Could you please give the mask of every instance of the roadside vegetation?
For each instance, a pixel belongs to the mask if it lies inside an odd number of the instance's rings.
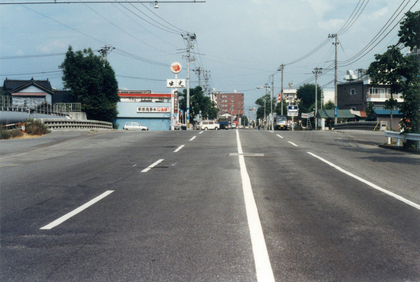
[[[21,128],[17,128],[9,130],[5,128],[3,128],[2,126],[0,139],[6,139],[21,138],[25,136],[27,136],[31,137],[44,135],[50,132],[48,128],[45,124],[38,120],[27,120],[25,123],[25,133],[23,132]]]

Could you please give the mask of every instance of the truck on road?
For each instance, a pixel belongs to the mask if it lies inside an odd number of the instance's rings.
[[[227,129],[225,130],[229,129],[229,119],[225,117],[220,117],[218,120],[219,126],[220,124],[220,129]]]

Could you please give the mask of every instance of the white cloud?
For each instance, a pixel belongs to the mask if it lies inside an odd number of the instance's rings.
[[[318,25],[321,28],[327,31],[335,31],[339,29],[344,23],[344,20],[342,19],[329,19],[331,20],[319,22]]]
[[[386,7],[383,8],[373,13],[369,16],[369,20],[373,20],[372,21],[376,20],[380,18],[386,14],[387,14],[388,10],[388,8]]]

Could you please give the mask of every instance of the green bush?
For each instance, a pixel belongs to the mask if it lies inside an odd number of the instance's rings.
[[[19,137],[24,135],[21,129],[14,129],[10,131],[11,138],[14,138]]]
[[[46,134],[50,132],[47,126],[40,121],[38,120],[27,120],[25,127],[25,130],[27,134],[34,135],[42,135]]]
[[[1,129],[1,134],[0,139],[7,139],[11,138],[11,136],[10,132],[6,129]]]

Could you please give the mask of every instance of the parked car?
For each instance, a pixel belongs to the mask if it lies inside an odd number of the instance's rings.
[[[125,123],[125,124],[123,128],[125,130],[135,130],[148,131],[148,127],[144,126],[143,126],[137,122],[129,122]]]
[[[200,123],[199,128],[199,129],[204,130],[216,130],[220,129],[220,126],[218,122],[214,120],[204,120]]]

